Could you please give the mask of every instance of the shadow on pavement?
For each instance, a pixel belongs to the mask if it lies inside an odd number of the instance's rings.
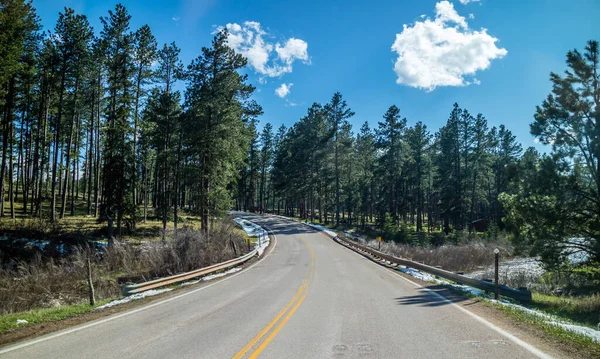
[[[442,295],[446,299],[443,299],[435,295],[424,289],[419,289],[419,294],[415,295],[399,297],[395,299],[399,305],[419,305],[425,307],[434,307],[451,304],[446,300],[449,300],[454,303],[457,303],[469,300],[470,299],[460,296],[456,295],[452,295],[448,299],[448,288],[441,286],[432,286],[427,288]]]

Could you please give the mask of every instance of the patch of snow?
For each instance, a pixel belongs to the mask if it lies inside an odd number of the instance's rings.
[[[67,252],[67,248],[66,250],[65,244],[61,243],[57,248],[57,251],[62,254],[68,253]]]
[[[587,262],[589,259],[589,253],[581,251],[571,253],[567,256],[567,260],[572,264],[578,264]]]
[[[589,253],[581,250],[577,245],[592,245],[592,239],[580,237],[576,238],[570,238],[569,241],[570,244],[564,249],[564,253],[567,254],[567,260],[572,264],[578,264],[587,262],[589,259]]]
[[[270,239],[266,230],[265,230],[260,226],[250,221],[240,218],[235,218],[234,221],[239,224],[248,236],[256,236],[255,247],[257,250],[259,256],[261,256],[270,243]]]
[[[333,231],[326,227],[314,224],[313,224],[306,222],[302,222],[305,224],[311,227],[319,230],[324,232],[331,237],[336,237],[337,235],[337,233]]]
[[[479,289],[472,287],[464,285],[456,284],[451,284],[449,283],[447,284],[454,288],[461,291],[470,293],[475,296],[479,296],[486,297],[485,292]]]
[[[512,285],[513,286],[529,286],[534,283],[546,272],[542,264],[538,258],[515,258],[504,261],[499,264],[499,274],[500,282]],[[494,274],[494,269],[493,265],[466,274],[467,277],[478,279],[486,279],[493,278]]]
[[[412,268],[405,267],[403,268],[398,268],[398,270],[404,273],[423,281],[433,282],[437,280],[436,279],[435,277],[427,273],[421,272],[417,270]]]
[[[587,337],[591,338],[595,341],[600,343],[600,331],[591,328],[570,324],[562,322],[556,322],[550,321],[546,323],[553,325],[561,327],[565,329]]]
[[[154,290],[154,289],[131,295],[121,299],[115,300],[103,305],[96,308],[96,310],[101,309],[109,308],[117,305],[127,303],[136,300],[143,299],[143,298],[160,294],[174,290],[171,288],[164,288],[166,289]]]
[[[541,318],[544,319],[545,323],[559,327],[590,338],[596,341],[596,342],[600,342],[600,330],[596,330],[588,327],[576,325],[559,319],[551,315],[513,303],[503,300],[498,301],[496,300],[491,300],[492,302],[516,309]]]
[[[36,247],[41,250],[43,251],[45,248],[49,243],[49,241],[30,241],[26,243],[27,248],[28,247]]]
[[[26,320],[22,319],[17,319],[16,324],[19,325],[23,324],[27,324],[30,323]]]
[[[239,267],[234,267],[224,272],[203,277],[197,280],[185,282],[180,285],[183,286],[187,286],[199,283],[205,281],[209,281],[213,279],[218,278],[240,271],[243,268]]]

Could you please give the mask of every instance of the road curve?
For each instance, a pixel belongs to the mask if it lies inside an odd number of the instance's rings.
[[[0,358],[302,358],[521,358],[544,357],[543,353],[460,309],[432,293],[348,250],[322,234],[303,225],[277,218],[245,215],[249,219],[266,226],[275,233],[277,245],[268,256],[251,267],[225,280],[199,288],[146,307],[23,343],[0,349]]]

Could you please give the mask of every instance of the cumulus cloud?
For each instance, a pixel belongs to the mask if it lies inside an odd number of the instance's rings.
[[[459,0],[460,3],[464,5],[466,5],[472,2],[478,2],[481,0]]]
[[[308,45],[306,41],[295,38],[290,38],[284,41],[272,43],[271,36],[262,28],[260,23],[252,21],[247,21],[242,24],[232,23],[228,24],[224,27],[217,27],[217,31],[225,28],[229,32],[228,41],[228,45],[236,51],[247,58],[250,66],[260,75],[268,77],[278,77],[286,73],[292,72],[294,61],[300,61],[306,64],[310,63],[308,52]]]
[[[502,58],[507,54],[507,50],[496,46],[498,39],[488,34],[486,29],[475,31],[469,28],[466,19],[458,14],[451,3],[447,1],[441,1],[436,4],[434,19],[427,18],[417,22],[412,26],[404,25],[401,33],[397,34],[391,49],[398,54],[394,69],[397,76],[396,83],[431,91],[440,86],[462,86],[480,83],[473,77],[477,71],[488,69],[492,60]]]
[[[288,83],[290,84],[283,83],[282,85],[275,90],[276,95],[280,97],[281,98],[285,98],[290,92],[290,90],[293,85],[293,83]]]

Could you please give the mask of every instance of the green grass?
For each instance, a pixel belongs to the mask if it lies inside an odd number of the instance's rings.
[[[488,305],[500,310],[508,316],[521,322],[529,324],[542,329],[545,333],[554,338],[562,341],[568,344],[574,344],[581,349],[588,353],[592,357],[600,357],[600,343],[584,335],[576,333],[558,326],[547,323],[545,319],[540,317],[523,311],[517,308],[507,306],[487,301],[483,301]]]
[[[533,295],[531,307],[541,310],[547,313],[579,323],[596,328],[600,323],[600,294],[595,294],[586,296],[576,297],[561,296],[561,297],[537,293],[533,293]]]
[[[89,303],[81,303],[70,305],[66,305],[55,308],[46,308],[36,309],[24,312],[13,313],[1,316],[0,317],[0,333],[2,333],[17,328],[32,324],[39,323],[58,321],[79,315],[90,311],[101,305],[105,304],[111,301],[113,299],[104,299],[97,302],[95,306],[90,306]],[[25,320],[29,323],[26,324],[17,324],[17,319]]]

